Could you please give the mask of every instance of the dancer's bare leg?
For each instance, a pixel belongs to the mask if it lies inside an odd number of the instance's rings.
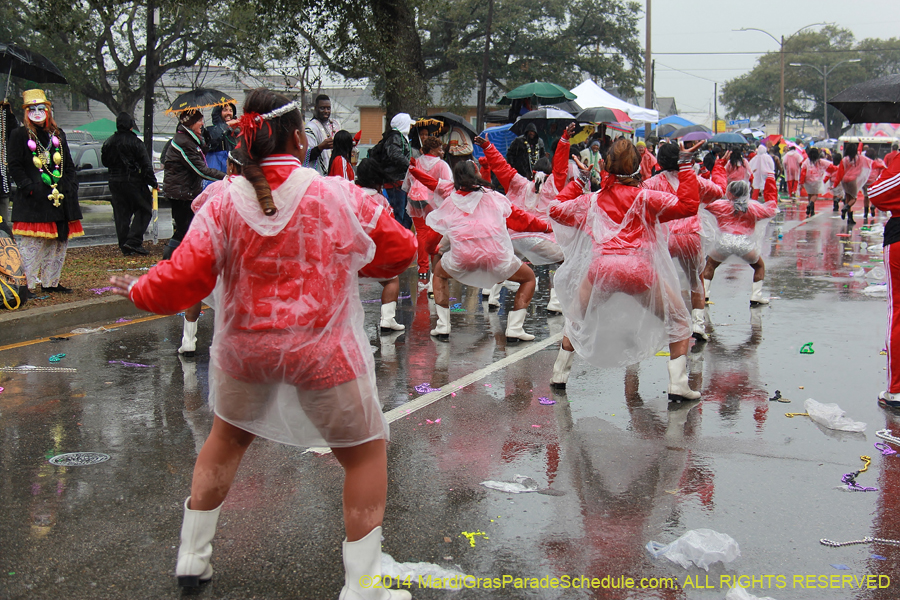
[[[349,448],[332,448],[332,451],[344,470],[343,507],[345,530],[348,543],[358,541],[370,533],[374,528],[382,525],[385,509],[387,486],[386,440],[380,439]]]
[[[239,428],[215,416],[212,429],[197,458],[194,469],[191,491],[190,509],[202,511],[213,510],[222,504],[229,491],[243,456],[250,444],[255,439],[255,435]]]
[[[450,275],[444,269],[439,258],[435,265],[433,271],[433,289],[435,304],[449,309],[449,283]]]
[[[533,296],[536,285],[536,281],[534,273],[528,265],[522,264],[515,274],[514,274],[507,279],[520,284],[515,296],[513,310],[518,310],[526,308],[529,304]]]

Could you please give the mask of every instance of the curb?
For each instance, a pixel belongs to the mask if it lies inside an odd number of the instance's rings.
[[[98,323],[107,323],[123,317],[146,316],[150,314],[138,309],[126,298],[118,296],[93,300],[86,300],[53,306],[30,309],[22,313],[14,312],[0,315],[0,329],[3,333],[2,340],[4,344],[12,344],[55,335],[68,334],[73,328],[86,327]]]

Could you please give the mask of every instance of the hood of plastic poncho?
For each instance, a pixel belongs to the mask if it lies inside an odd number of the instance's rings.
[[[395,129],[401,132],[404,136],[408,136],[413,121],[410,115],[406,113],[398,113],[391,119],[391,128]]]
[[[763,145],[759,145],[757,148],[757,154],[768,154],[768,152],[767,147]]]
[[[462,211],[467,214],[472,214],[485,194],[481,191],[470,192],[464,195],[458,191],[454,191],[449,198],[452,203]]]
[[[296,168],[283,184],[271,193],[277,210],[276,214],[270,217],[263,213],[258,201],[254,188],[245,177],[235,177],[227,191],[237,212],[257,234],[268,237],[275,236],[281,232],[293,216],[304,194],[317,175],[315,170],[307,168]]]
[[[211,115],[211,120],[214,125],[224,124],[224,120],[223,120],[221,115],[223,106],[217,106],[213,108]],[[233,118],[237,118],[237,109],[236,104],[229,104],[232,108]]]

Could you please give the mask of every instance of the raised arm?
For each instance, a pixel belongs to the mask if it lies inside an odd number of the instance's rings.
[[[408,173],[433,192],[437,190],[438,184],[438,180],[434,178],[426,172],[420,169],[416,166],[410,166]]]
[[[556,150],[553,158],[552,175],[557,190],[561,190],[566,184],[568,172],[570,149],[569,137],[574,133],[574,124],[570,124],[564,131],[560,139],[557,144]]]
[[[684,162],[679,160],[679,184],[676,194],[678,201],[674,202],[666,200],[656,206],[659,221],[664,222],[689,217],[697,214],[699,206],[699,182],[690,162]],[[671,194],[663,192],[648,192],[659,198],[671,198]]]
[[[552,226],[548,223],[530,213],[529,213],[512,204],[510,216],[506,220],[507,228],[514,231],[526,232],[552,233]]]
[[[519,176],[518,172],[512,167],[509,164],[499,151],[489,142],[485,139],[478,136],[473,139],[483,150],[487,159],[489,167],[504,189],[508,190],[511,183],[515,176]]]

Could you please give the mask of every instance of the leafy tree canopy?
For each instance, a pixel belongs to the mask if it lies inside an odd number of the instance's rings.
[[[818,31],[805,31],[785,39],[785,114],[790,117],[822,122],[824,118],[825,82],[823,74],[827,73],[828,98],[832,97],[845,88],[860,82],[900,71],[900,39],[867,39],[857,42],[850,30],[829,24]],[[780,52],[772,52],[761,56],[753,70],[728,82],[723,86],[721,100],[728,108],[728,118],[753,118],[767,121],[778,120],[780,107]],[[845,118],[838,110],[828,107],[828,131],[831,136],[838,135]],[[856,58],[861,62],[838,64]],[[790,62],[810,66],[793,67]]]

